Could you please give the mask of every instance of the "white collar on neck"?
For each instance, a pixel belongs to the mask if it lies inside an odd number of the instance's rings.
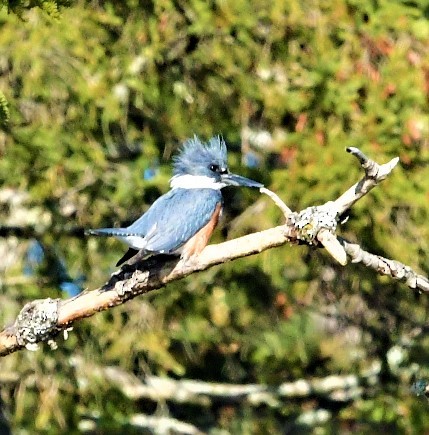
[[[219,190],[226,186],[226,184],[215,180],[210,177],[187,174],[185,175],[177,175],[173,176],[170,180],[170,185],[172,189],[178,188],[191,189],[208,189]]]

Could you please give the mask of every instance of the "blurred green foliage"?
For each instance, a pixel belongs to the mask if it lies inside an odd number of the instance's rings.
[[[11,322],[26,301],[36,298],[66,296],[59,285],[81,281],[85,288],[94,289],[105,281],[124,248],[118,241],[82,238],[84,228],[125,224],[139,216],[168,186],[171,157],[183,140],[195,133],[205,138],[222,133],[229,145],[232,170],[262,181],[296,210],[334,199],[362,176],[358,165],[344,150],[346,146],[357,146],[380,163],[399,155],[401,163],[389,179],[356,205],[341,232],[370,251],[401,261],[429,275],[429,186],[427,165],[429,157],[429,6],[425,0],[388,2],[364,0],[304,1],[134,1],[74,2],[72,7],[57,10],[65,2],[7,2],[11,12],[0,8],[0,157],[0,190],[13,189],[15,199],[0,210],[1,227],[22,228],[0,240],[5,259],[1,269],[1,323]],[[380,362],[380,382],[356,400],[332,403],[311,398],[290,403],[279,411],[219,404],[219,409],[201,412],[163,408],[184,420],[236,433],[283,433],[305,410],[328,409],[333,418],[319,426],[320,433],[359,432],[421,433],[429,427],[428,403],[409,392],[415,374],[427,375],[428,343],[424,336],[429,304],[426,296],[411,292],[406,286],[381,277],[355,264],[340,269],[320,251],[287,246],[211,269],[76,325],[69,339],[56,351],[22,352],[0,360],[1,398],[12,427],[27,433],[74,432],[82,418],[96,415],[102,430],[120,431],[128,415],[153,410],[147,403],[133,402],[101,380],[85,383],[73,362],[76,357],[98,366],[116,365],[139,376],[156,374],[220,382],[280,384],[285,381],[341,373],[359,373]],[[214,242],[280,224],[280,214],[269,200],[252,191],[226,191],[227,210]],[[32,267],[30,251],[36,238],[46,254],[38,267]],[[397,345],[405,354],[397,371],[387,355]],[[249,148],[259,162],[256,167],[245,167]],[[266,131],[269,141],[251,140]],[[10,373],[19,375],[15,382],[4,381]],[[23,191],[26,195],[21,208],[16,199]]]
[[[73,2],[72,0],[0,0],[0,9],[5,8],[7,9],[8,13],[13,13],[21,19],[25,20],[25,15],[27,11],[32,9],[37,8],[44,12],[50,17],[54,19],[59,19],[61,16],[60,11],[62,7],[66,6],[70,6]]]
[[[10,115],[8,107],[8,103],[3,93],[1,91],[0,93],[0,122],[2,126],[6,126],[9,121]]]

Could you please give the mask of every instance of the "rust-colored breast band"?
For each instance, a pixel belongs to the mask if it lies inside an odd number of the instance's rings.
[[[210,238],[215,228],[218,223],[220,214],[222,207],[220,202],[216,207],[211,219],[206,225],[202,228],[189,240],[186,243],[183,247],[182,256],[186,258],[199,254],[207,245]]]

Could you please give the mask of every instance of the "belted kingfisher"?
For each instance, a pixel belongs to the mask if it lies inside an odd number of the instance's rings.
[[[217,224],[222,211],[223,199],[220,190],[227,186],[241,186],[261,188],[263,184],[229,172],[227,164],[227,150],[224,140],[219,137],[213,137],[205,144],[196,137],[186,140],[181,151],[173,160],[173,176],[170,180],[171,190],[157,199],[147,211],[142,216],[129,226],[125,228],[113,228],[91,229],[86,232],[92,235],[113,236],[124,242],[130,247],[128,251],[116,264],[117,267],[141,251],[144,257],[160,254],[180,254],[182,258],[187,259],[200,253],[206,246]]]

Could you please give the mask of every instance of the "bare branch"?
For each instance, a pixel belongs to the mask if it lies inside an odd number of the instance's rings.
[[[140,413],[138,414],[132,415],[128,423],[132,427],[143,429],[148,429],[152,433],[157,433],[161,434],[166,433],[171,433],[187,435],[204,435],[204,432],[200,431],[197,427],[189,423],[184,422],[174,418],[159,416],[151,416]]]
[[[347,265],[347,256],[346,252],[336,236],[326,228],[322,228],[318,233],[317,238],[318,240],[324,247],[328,252],[337,262],[343,266]]]
[[[143,260],[137,258],[135,264],[127,264],[112,275],[110,279],[102,288],[83,293],[71,299],[59,300],[48,299],[27,304],[18,316],[14,324],[0,332],[0,357],[25,347],[31,350],[37,349],[37,342],[46,341],[54,348],[53,338],[61,331],[66,332],[75,321],[121,304],[137,296],[162,287],[171,282],[222,263],[261,252],[265,250],[291,242],[295,243],[299,242],[311,245],[323,245],[334,259],[344,266],[347,261],[346,255],[350,256],[354,262],[360,262],[380,273],[405,281],[410,288],[429,291],[429,280],[401,263],[371,254],[363,250],[357,245],[351,244],[337,237],[336,230],[338,217],[380,182],[386,178],[398,162],[397,158],[382,166],[369,159],[357,148],[346,149],[357,157],[365,171],[365,177],[353,186],[337,199],[320,206],[310,207],[298,213],[291,211],[277,195],[265,188],[260,191],[266,194],[281,208],[287,219],[284,225],[219,244],[207,246],[199,256],[185,262],[177,258],[158,256]]]
[[[171,282],[182,278],[190,274],[201,271],[218,264],[258,253],[276,246],[284,245],[293,236],[293,229],[287,226],[280,226],[271,229],[239,238],[216,245],[207,246],[198,257],[185,263],[176,257],[160,256],[154,257],[132,266],[126,265],[120,270],[112,275],[109,281],[101,288],[88,292],[84,292],[73,298],[60,301],[51,299],[31,302],[24,307],[14,324],[0,332],[0,356],[6,355],[30,344],[30,348],[34,349],[34,344],[51,338],[71,325],[74,321],[91,316],[98,312],[121,304],[137,296],[162,287]],[[55,303],[58,310],[51,310]]]
[[[284,405],[285,400],[313,397],[324,397],[336,401],[344,401],[361,396],[365,386],[377,384],[381,364],[376,364],[369,370],[364,371],[359,375],[332,375],[324,378],[302,379],[291,382],[286,382],[276,386],[270,386],[262,384],[237,384],[215,383],[185,379],[177,380],[165,377],[153,376],[147,376],[142,379],[115,366],[103,367],[89,363],[82,358],[76,357],[71,362],[79,368],[76,372],[83,382],[88,383],[88,378],[95,377],[101,381],[116,386],[129,400],[149,399],[156,402],[169,401],[180,403],[194,404],[203,407],[212,406],[214,402],[226,400],[230,403],[245,403],[255,407],[265,405],[271,408],[278,408]]]
[[[343,239],[341,241],[347,253],[351,258],[353,263],[362,263],[366,266],[376,271],[382,275],[389,276],[393,278],[404,282],[412,289],[418,289],[427,292],[429,291],[429,279],[415,272],[408,266],[398,261],[388,259],[368,252],[364,250],[357,244],[350,243]]]
[[[204,432],[200,431],[196,426],[168,416],[148,415],[141,413],[129,415],[126,420],[121,422],[124,426],[124,432],[129,432],[130,427],[136,429],[140,432],[146,433],[167,434],[173,433],[179,435],[204,435]],[[100,419],[98,416],[84,417],[78,424],[78,428],[81,433],[96,433],[101,430],[103,426],[98,427],[98,423]],[[146,431],[141,430],[146,429]]]
[[[365,195],[373,188],[387,177],[397,164],[400,158],[396,157],[386,164],[380,165],[366,156],[358,149],[354,147],[350,147],[345,150],[353,155],[358,158],[358,159],[365,171],[365,177],[349,189],[337,199],[334,203],[339,216],[340,215],[350,208],[361,198]]]

